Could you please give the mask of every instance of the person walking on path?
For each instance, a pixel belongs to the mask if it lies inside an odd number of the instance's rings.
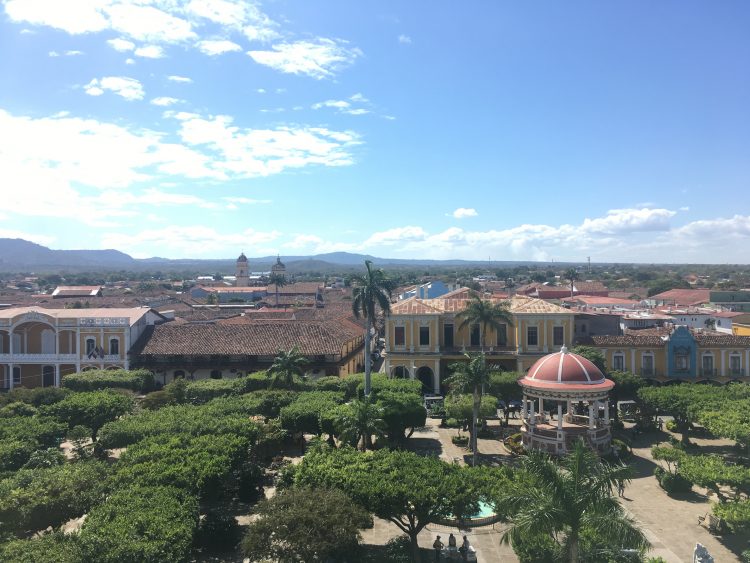
[[[618,496],[624,498],[625,483],[623,479],[618,482]]]
[[[441,552],[444,546],[443,542],[441,540],[439,534],[433,544],[433,547],[435,551],[435,559],[436,563],[440,562]]]

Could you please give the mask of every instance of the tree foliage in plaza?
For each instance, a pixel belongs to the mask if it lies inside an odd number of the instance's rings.
[[[473,325],[478,325],[480,330],[480,339],[483,351],[487,344],[486,340],[488,329],[492,328],[493,330],[497,331],[501,330],[502,325],[513,326],[513,317],[510,311],[508,302],[495,302],[491,300],[482,299],[479,295],[474,294],[464,310],[457,314],[456,318],[459,322],[458,329],[462,330]]]
[[[384,413],[383,408],[373,402],[370,396],[365,396],[365,398],[354,401],[337,410],[338,414],[335,424],[338,434],[342,442],[350,444],[356,448],[361,443],[362,452],[373,447],[372,437],[381,438],[386,434],[387,425],[383,417]],[[392,407],[398,406],[392,403]]]
[[[371,385],[371,366],[372,362],[370,354],[372,333],[375,328],[378,309],[386,316],[391,312],[390,300],[396,286],[395,282],[388,278],[382,269],[373,269],[371,260],[365,260],[366,273],[362,275],[353,275],[350,282],[352,286],[352,310],[356,319],[363,318],[367,321],[367,329],[365,333],[365,384],[364,395],[369,396]]]
[[[712,510],[715,516],[722,519],[730,528],[734,532],[747,534],[750,530],[750,499],[743,500],[717,503],[712,506]]]
[[[7,563],[32,563],[43,562],[66,563],[86,563],[83,559],[76,535],[67,535],[62,532],[53,532],[34,539],[19,539],[0,545],[0,561]]]
[[[29,461],[34,452],[52,447],[57,447],[59,443],[64,437],[68,428],[66,424],[59,422],[51,418],[36,415],[32,416],[16,416],[0,419],[0,471],[6,471],[19,469]]]
[[[175,436],[153,436],[131,446],[123,453],[116,466],[115,484],[120,487],[157,485],[174,486],[200,496],[205,499],[217,498],[227,489],[236,471],[240,471],[244,463],[248,461],[250,441],[248,437],[227,434],[217,435],[192,436],[183,434]]]
[[[521,468],[530,478],[529,486],[509,489],[499,496],[498,503],[500,510],[510,515],[511,525],[503,536],[503,541],[517,545],[530,537],[543,536],[559,542],[566,554],[566,560],[575,563],[581,562],[581,544],[584,536],[594,536],[599,542],[616,549],[637,549],[643,553],[650,545],[643,533],[626,513],[613,493],[617,484],[630,479],[632,472],[629,468],[619,465],[608,465],[601,460],[579,440],[571,452],[558,462],[546,454],[534,450],[522,461]]]
[[[477,447],[477,421],[480,415],[483,391],[490,381],[490,373],[487,366],[484,353],[472,355],[468,353],[464,355],[467,361],[454,363],[450,365],[451,375],[445,382],[451,387],[451,392],[464,393],[472,393],[472,407],[470,444],[473,455],[473,465],[476,465]]]
[[[750,400],[743,399],[732,401],[724,401],[719,409],[708,405],[698,413],[698,421],[715,436],[731,439],[742,445],[746,454],[750,448]]]
[[[474,403],[472,395],[468,394],[455,394],[451,393],[445,400],[446,417],[453,418],[463,423],[470,424],[474,410]],[[479,413],[478,419],[484,419],[493,416],[497,413],[497,398],[486,395],[481,398]]]
[[[377,392],[376,403],[382,410],[382,418],[385,423],[388,438],[391,443],[399,443],[411,436],[415,428],[422,427],[426,424],[427,413],[420,395],[413,393],[405,393],[385,390]],[[405,433],[409,430],[408,435]]]
[[[592,346],[579,345],[573,347],[570,351],[575,354],[582,356],[590,361],[603,373],[607,373],[606,360],[604,354],[599,349]]]
[[[73,393],[60,401],[42,408],[43,413],[67,424],[71,427],[81,425],[88,427],[92,432],[92,439],[96,440],[99,429],[106,423],[117,419],[121,416],[131,411],[133,407],[133,399],[129,396],[115,391],[93,391],[91,392]]]
[[[394,378],[390,378],[383,374],[372,375],[371,382],[371,392],[377,399],[377,394],[384,391],[403,393],[411,393],[422,397],[422,383],[418,380]],[[357,396],[361,398],[365,396],[364,389],[364,381],[357,388]]]
[[[146,393],[156,388],[153,372],[144,369],[134,370],[103,370],[91,370],[63,376],[62,381],[63,387],[74,391],[92,391],[112,388],[127,389],[135,392]]]
[[[108,423],[101,430],[99,440],[104,448],[122,448],[140,441],[149,436],[187,434],[195,436],[232,434],[257,439],[259,426],[240,410],[242,405],[240,401],[218,399],[202,406],[182,405],[169,406],[155,411],[143,411],[129,415]]]
[[[491,371],[489,377],[489,382],[487,388],[487,392],[506,403],[513,400],[521,400],[522,396],[522,389],[518,382],[519,379],[523,377],[523,374],[516,372]]]
[[[100,563],[154,563],[186,561],[189,557],[198,520],[198,504],[193,495],[174,487],[135,486],[118,490],[102,504],[92,509],[83,525],[78,538],[83,561],[96,561]]]
[[[337,450],[322,447],[308,453],[294,472],[293,479],[296,486],[336,488],[346,492],[355,502],[379,517],[390,521],[410,537],[414,561],[420,561],[420,557],[417,536],[426,526],[452,514],[463,517],[476,513],[482,493],[478,487],[472,485],[472,472],[467,468],[446,463],[436,458],[419,456],[411,452],[382,450],[362,453],[350,448],[341,448]],[[495,487],[500,488],[502,483],[508,481],[503,471],[495,479]]]
[[[320,418],[322,413],[334,408],[343,401],[342,394],[335,392],[327,392],[317,391],[300,393],[294,402],[281,408],[279,416],[283,428],[291,433],[309,433],[319,435],[323,432],[320,423]]]
[[[267,376],[270,378],[269,389],[280,386],[287,389],[293,389],[296,378],[303,378],[305,366],[309,364],[309,360],[305,356],[301,354],[297,346],[292,347],[289,351],[279,350],[271,366],[267,372]]]
[[[255,508],[258,519],[252,522],[243,541],[243,550],[252,562],[269,560],[295,562],[324,561],[352,561],[360,539],[359,529],[371,527],[373,523],[371,515],[356,504],[342,492],[334,489],[316,488],[290,488],[267,500],[263,501]]]
[[[108,466],[100,462],[86,462],[82,463],[67,464],[44,468],[20,470],[12,476],[0,481],[0,532],[16,534],[41,530],[49,526],[56,527],[75,517],[80,516],[104,499],[107,488],[106,479],[110,473]]]
[[[16,402],[23,402],[38,407],[42,405],[51,404],[59,401],[66,397],[71,392],[67,389],[52,387],[40,387],[31,389],[20,387],[0,395],[0,406]]]

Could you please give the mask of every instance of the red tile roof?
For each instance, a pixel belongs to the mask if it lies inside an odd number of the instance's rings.
[[[670,301],[678,305],[684,306],[697,305],[710,302],[710,289],[672,289],[653,296],[649,298],[658,301]]]

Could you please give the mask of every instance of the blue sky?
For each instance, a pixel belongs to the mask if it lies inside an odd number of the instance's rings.
[[[750,262],[750,5],[745,2],[412,2],[176,0],[3,0],[0,26],[0,236],[23,237],[56,248],[116,248],[138,257],[233,257],[242,249],[250,256],[310,254],[341,250],[386,257],[521,260],[673,262]]]

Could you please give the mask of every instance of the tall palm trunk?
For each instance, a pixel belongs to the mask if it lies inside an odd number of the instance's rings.
[[[364,391],[365,397],[369,397],[371,390],[371,371],[372,367],[371,363],[371,322],[368,320],[367,329],[365,336],[365,387]]]
[[[568,541],[569,545],[569,563],[578,563],[579,559],[579,544],[578,535],[577,531],[572,531]]]
[[[481,401],[481,395],[478,388],[475,385],[473,393],[473,407],[472,420],[471,443],[471,447],[473,455],[472,458],[472,465],[476,467],[477,447],[477,418],[478,420]]]

